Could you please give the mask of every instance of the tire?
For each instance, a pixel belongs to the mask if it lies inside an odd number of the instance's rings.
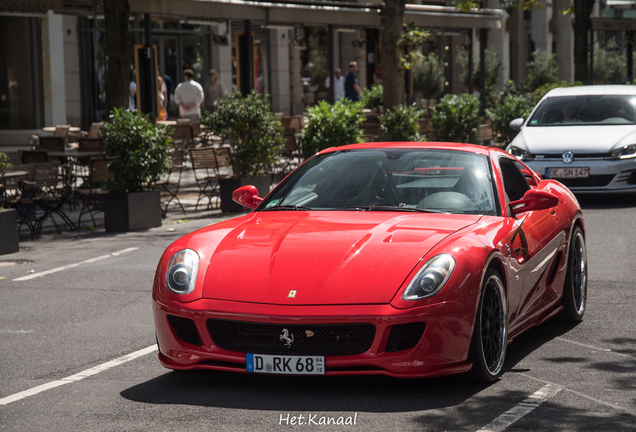
[[[569,247],[566,275],[563,290],[562,302],[563,308],[561,315],[561,320],[565,322],[576,323],[581,321],[585,312],[586,304],[588,283],[587,270],[587,260],[585,240],[583,233],[580,227],[576,227],[573,232]]]
[[[473,365],[472,369],[467,373],[467,378],[472,381],[482,383],[491,383],[495,381],[502,375],[507,345],[507,325],[508,321],[505,294],[503,282],[499,273],[491,268],[486,273],[482,287],[469,354],[469,359]]]

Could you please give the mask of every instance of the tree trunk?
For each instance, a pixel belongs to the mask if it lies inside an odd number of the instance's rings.
[[[106,107],[108,114],[114,108],[128,107],[129,93],[131,57],[132,46],[129,30],[129,22],[130,8],[128,0],[109,0],[103,2],[106,30],[106,50],[108,57],[106,87]]]
[[[382,12],[381,16],[382,30],[382,43],[380,55],[381,61],[383,93],[383,105],[385,110],[405,103],[405,84],[404,73],[401,67],[400,61],[401,51],[397,44],[403,32],[403,19],[406,0],[385,0],[385,7]]]
[[[574,54],[575,80],[588,85],[589,71],[588,57],[589,49],[589,40],[590,18],[595,0],[574,0],[574,13],[575,17],[574,24]]]

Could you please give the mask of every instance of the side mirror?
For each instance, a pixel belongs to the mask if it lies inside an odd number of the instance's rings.
[[[522,118],[518,118],[513,120],[509,123],[509,126],[511,129],[519,131],[522,127],[524,122],[524,119]]]
[[[517,215],[529,211],[549,209],[557,206],[559,201],[556,196],[548,192],[534,189],[529,189],[524,195],[522,199],[515,201],[509,203],[513,215]]]
[[[537,177],[535,177],[534,173],[530,172],[530,171],[525,169],[521,169],[521,171],[525,178],[528,183],[532,186],[538,186],[538,181]]]
[[[232,196],[232,200],[241,205],[252,209],[256,208],[264,199],[258,196],[258,191],[256,187],[251,185],[247,185],[239,188],[233,191]]]

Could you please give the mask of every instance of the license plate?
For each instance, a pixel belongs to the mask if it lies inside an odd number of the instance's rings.
[[[587,167],[579,168],[574,167],[570,168],[546,168],[546,177],[558,179],[559,178],[585,178],[589,177],[589,168]]]
[[[246,354],[246,372],[299,375],[325,375],[324,356],[295,356],[273,355]]]

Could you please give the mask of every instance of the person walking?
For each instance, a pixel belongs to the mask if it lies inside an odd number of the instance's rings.
[[[223,89],[221,84],[218,80],[218,74],[215,69],[211,69],[209,73],[210,80],[206,85],[204,95],[204,102],[203,106],[204,110],[211,112],[214,111],[214,102],[222,98],[223,96]]]
[[[184,72],[184,81],[178,85],[175,91],[174,100],[178,105],[180,109],[180,117],[190,119],[192,124],[200,124],[200,118],[201,110],[200,106],[204,98],[204,93],[200,84],[193,80],[194,76],[194,72],[190,69],[186,69]]]
[[[345,97],[350,100],[354,101],[358,101],[362,94],[362,90],[358,84],[358,81],[355,75],[358,71],[358,67],[357,62],[353,61],[349,63],[349,71],[346,76],[344,86]]]
[[[334,91],[335,101],[337,102],[345,97],[345,87],[344,89],[345,82],[345,78],[342,74],[340,68],[336,68],[334,71],[334,83],[335,81]],[[328,90],[330,87],[330,78],[328,75],[325,81],[325,86]]]

